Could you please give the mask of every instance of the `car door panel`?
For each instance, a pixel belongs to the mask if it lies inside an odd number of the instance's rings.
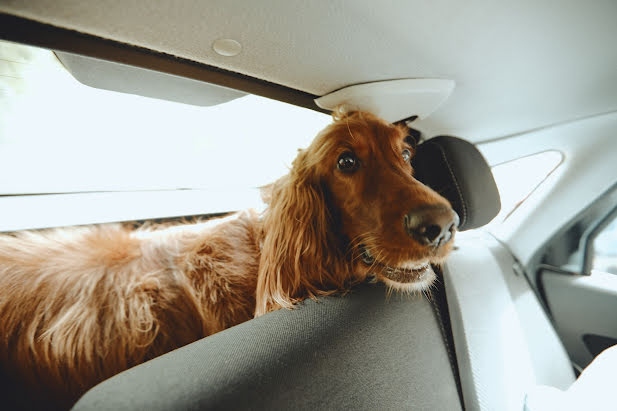
[[[595,271],[590,275],[569,275],[557,270],[553,271],[546,269],[541,272],[541,280],[545,296],[556,328],[569,354],[576,365],[583,368],[598,354],[598,349],[612,341],[617,342],[617,282],[617,275]]]

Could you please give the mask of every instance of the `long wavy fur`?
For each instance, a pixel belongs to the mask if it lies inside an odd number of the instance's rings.
[[[289,308],[302,299],[331,293],[346,288],[346,282],[350,280],[349,263],[344,257],[344,244],[337,230],[336,217],[326,203],[327,189],[315,174],[315,168],[307,159],[311,151],[303,151],[298,155],[289,174],[275,182],[270,188],[269,208],[263,219],[264,238],[258,273],[255,314],[258,316],[278,308]]]

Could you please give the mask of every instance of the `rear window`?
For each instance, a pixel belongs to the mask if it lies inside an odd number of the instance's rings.
[[[7,194],[129,190],[148,190],[198,188],[241,188],[256,187],[268,183],[285,173],[298,148],[307,145],[319,130],[331,121],[329,116],[287,104],[251,95],[214,106],[202,107],[92,88],[81,84],[71,76],[51,51],[4,42],[0,44],[0,85],[2,92],[0,96],[0,193]]]
[[[132,193],[131,203],[141,202],[134,193],[146,193],[140,206],[144,217],[160,214],[182,215],[187,212],[177,200],[178,210],[172,211],[174,198],[152,199],[152,192],[200,191],[201,208],[187,211],[217,212],[231,211],[220,207],[244,208],[255,204],[256,188],[269,183],[286,173],[299,147],[306,147],[317,133],[332,120],[327,115],[249,94],[219,105],[202,107],[93,88],[78,82],[65,68],[51,51],[0,41],[0,197],[0,208],[19,214],[26,213],[23,202],[9,204],[8,196],[65,195],[63,202],[34,204],[40,199],[28,199],[27,213],[45,212],[49,217],[49,224],[39,215],[37,225],[57,225],[53,215],[75,212],[77,207],[82,215],[75,223],[99,222],[140,217],[137,208],[123,217],[121,207],[128,201],[125,196],[99,196],[98,202],[77,205],[76,194],[91,193]],[[161,207],[152,202],[169,202],[167,209],[153,212],[147,208]],[[234,204],[220,204],[221,195],[237,200]],[[97,206],[100,210],[91,210],[91,219],[83,209]],[[113,216],[105,216],[105,208],[115,210]],[[11,218],[5,214],[0,218],[5,224]],[[64,216],[61,224],[71,223],[71,219]]]

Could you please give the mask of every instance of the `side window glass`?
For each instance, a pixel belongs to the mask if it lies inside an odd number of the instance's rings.
[[[595,271],[600,271],[615,274],[617,274],[617,215],[611,222],[600,231],[593,241],[591,265],[592,272]]]
[[[562,162],[563,156],[561,152],[550,150],[515,159],[499,164],[493,166],[492,171],[495,181],[500,193],[501,203],[501,212],[485,227],[491,227],[499,225],[509,217],[533,192]]]

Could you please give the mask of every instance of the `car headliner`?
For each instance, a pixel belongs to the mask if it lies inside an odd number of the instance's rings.
[[[459,135],[476,142],[617,110],[617,49],[612,42],[617,36],[617,2],[608,0],[589,3],[572,0],[555,3],[546,1],[496,2],[485,0],[466,2],[448,0],[428,3],[420,1],[336,1],[306,2],[299,0],[247,2],[222,0],[218,1],[161,0],[154,2],[108,0],[84,3],[76,0],[4,0],[0,6],[2,12],[203,63],[320,96],[349,85],[379,80],[405,78],[444,78],[456,80],[457,86],[451,97],[438,111],[418,126],[430,135],[444,133]],[[236,57],[224,57],[213,51],[212,42],[220,38],[231,38],[241,43],[243,49]]]

